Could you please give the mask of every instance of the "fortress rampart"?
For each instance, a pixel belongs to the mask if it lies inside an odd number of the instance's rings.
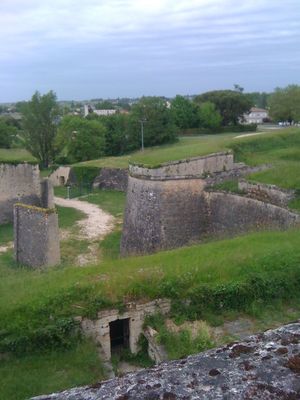
[[[175,248],[206,239],[225,236],[263,229],[286,229],[290,227],[300,225],[300,215],[268,202],[229,193],[205,191],[206,183],[205,176],[236,168],[231,153],[217,153],[205,157],[174,163],[155,169],[133,166],[129,168],[130,173],[128,181],[127,200],[121,246],[121,255],[129,255],[151,253],[159,250]]]

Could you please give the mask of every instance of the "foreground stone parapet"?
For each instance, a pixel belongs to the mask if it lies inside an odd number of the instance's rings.
[[[87,387],[76,388],[59,393],[33,398],[37,400],[151,400],[173,400],[177,399],[194,400],[198,399],[213,400],[223,399],[246,400],[267,400],[272,399],[293,400],[300,399],[300,321],[258,335],[252,336],[242,342],[230,344],[224,347],[208,351],[181,360],[165,363],[151,369],[141,371]]]
[[[15,259],[18,264],[34,267],[44,267],[58,265],[60,261],[59,232],[58,223],[58,217],[55,209],[48,209],[17,203],[14,207],[14,243]]]

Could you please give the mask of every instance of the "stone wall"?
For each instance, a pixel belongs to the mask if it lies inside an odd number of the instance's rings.
[[[125,307],[125,311],[121,312],[116,309],[106,310],[99,312],[96,320],[90,320],[85,318],[81,320],[81,327],[86,336],[92,337],[95,341],[101,345],[103,351],[103,355],[106,360],[111,359],[111,353],[110,330],[109,323],[113,321],[125,319],[129,318],[129,347],[132,353],[137,353],[138,349],[138,342],[140,334],[143,332],[143,324],[146,316],[160,312],[164,315],[170,312],[170,300],[166,299],[160,299],[145,303],[127,303]]]
[[[25,163],[15,165],[13,164],[6,164],[2,163],[0,166],[0,224],[8,223],[13,221],[13,206],[16,202],[20,202],[33,205],[40,205],[40,178],[38,165],[34,165]]]
[[[264,229],[287,229],[294,226],[300,226],[300,215],[289,211],[278,206],[242,196],[221,192],[208,192],[206,196],[208,203],[210,212],[207,235],[215,237],[231,235]]]
[[[251,183],[245,180],[240,180],[238,183],[239,190],[244,191],[247,195],[249,197],[283,207],[287,207],[289,202],[289,201],[293,199],[295,195],[294,191],[281,189],[274,185],[263,184],[257,183]]]
[[[59,233],[58,224],[58,216],[54,209],[46,209],[18,203],[14,205],[14,243],[15,259],[18,264],[34,267],[53,266],[60,263]]]
[[[97,188],[110,190],[125,191],[127,190],[128,180],[128,169],[112,168],[101,168],[99,175],[95,179],[93,184],[93,188]]]
[[[205,156],[165,163],[157,168],[148,168],[135,165],[129,165],[129,172],[131,176],[145,177],[149,179],[158,179],[174,177],[186,177],[190,176],[197,177],[205,176],[212,173],[231,170],[234,165],[232,152],[219,152],[221,153],[216,153]]]
[[[128,181],[127,200],[121,244],[121,254],[124,255],[130,254],[149,253],[163,249],[178,247],[192,242],[199,239],[200,234],[206,231],[207,217],[207,213],[203,211],[206,207],[206,203],[201,195],[204,187],[204,181],[200,179],[184,179],[157,181],[136,178],[130,176]]]
[[[59,393],[36,397],[31,400],[81,400],[85,399],[94,400],[106,399],[115,400],[194,400],[198,399],[213,400],[269,400],[273,399],[282,400],[295,400],[300,398],[300,386],[299,382],[300,364],[300,322],[291,324],[250,337],[240,342],[235,342],[219,348],[211,350],[179,360],[160,364],[156,367],[132,373],[87,387],[75,388]]]
[[[76,182],[76,179],[73,172],[72,171],[71,167],[65,166],[59,166],[49,177],[49,179],[54,187],[68,185]]]

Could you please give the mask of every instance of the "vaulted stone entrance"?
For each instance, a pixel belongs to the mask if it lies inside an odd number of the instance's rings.
[[[118,319],[109,323],[110,333],[111,352],[118,351],[123,348],[129,348],[129,339],[130,335],[129,322],[129,318],[124,318],[126,319]]]
[[[133,353],[137,353],[139,349],[138,344],[139,337],[143,330],[144,321],[146,316],[157,313],[166,314],[170,312],[170,300],[166,299],[158,299],[145,303],[133,303],[133,302],[125,304],[125,311],[122,312],[116,309],[103,310],[99,312],[96,320],[91,320],[85,318],[81,320],[81,326],[84,333],[88,336],[92,337],[101,347],[104,359],[109,360],[114,351],[118,352],[122,348],[128,348]]]

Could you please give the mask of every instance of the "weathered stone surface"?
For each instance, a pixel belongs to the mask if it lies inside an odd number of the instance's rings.
[[[121,253],[122,255],[154,252],[163,249],[173,248],[185,245],[199,239],[201,232],[206,231],[206,223],[207,214],[205,210],[206,203],[202,196],[204,185],[204,181],[200,179],[182,179],[157,181],[145,179],[141,179],[130,176],[128,181],[127,200],[124,222],[121,244]]]
[[[54,187],[58,186],[62,186],[69,185],[75,183],[76,183],[76,178],[71,167],[65,166],[59,166],[49,177],[49,179]]]
[[[145,303],[129,303],[125,304],[125,309],[121,312],[116,309],[112,309],[101,311],[97,314],[97,319],[92,320],[85,318],[80,321],[82,330],[85,335],[94,339],[95,342],[101,345],[104,359],[107,360],[111,358],[111,352],[110,329],[109,325],[112,321],[128,319],[129,321],[129,348],[132,353],[137,353],[139,349],[138,346],[138,340],[143,331],[143,325],[146,316],[158,313],[165,315],[169,313],[171,307],[171,303],[169,299],[158,299]]]
[[[58,224],[58,217],[55,209],[46,209],[18,203],[14,207],[14,244],[15,258],[17,263],[33,267],[44,267],[58,265],[60,262],[59,231]]]
[[[164,163],[159,168],[148,168],[135,165],[129,165],[129,172],[131,176],[144,177],[155,180],[156,179],[169,178],[173,177],[181,178],[189,176],[200,177],[220,171],[227,171],[232,169],[234,164],[233,161],[233,154],[230,152],[220,152],[218,153],[214,153],[206,156],[196,157],[188,159]]]
[[[88,387],[75,388],[64,392],[33,398],[37,400],[151,400],[172,400],[177,399],[194,400],[198,399],[213,400],[223,399],[246,400],[293,400],[300,399],[300,321],[258,335],[252,336],[241,342],[232,344],[180,360],[161,364],[154,368],[133,373]]]
[[[278,229],[286,229],[290,227],[300,225],[300,215],[289,211],[283,208],[267,203],[238,195],[221,192],[208,192],[208,199],[210,214],[207,236],[219,236],[230,235],[269,228]]]
[[[252,198],[282,207],[287,207],[290,200],[294,198],[295,192],[291,190],[285,190],[278,187],[274,185],[263,184],[257,183],[251,183],[245,180],[241,180],[237,183],[240,190],[245,192],[248,197]]]
[[[112,168],[101,168],[100,173],[95,179],[93,184],[93,188],[97,188],[110,190],[125,191],[127,190],[128,180],[128,169]]]
[[[33,205],[40,205],[40,182],[39,169],[38,165],[33,165],[25,163],[15,165],[11,164],[0,164],[0,224],[5,224],[13,221],[13,207],[16,202],[20,202]]]

